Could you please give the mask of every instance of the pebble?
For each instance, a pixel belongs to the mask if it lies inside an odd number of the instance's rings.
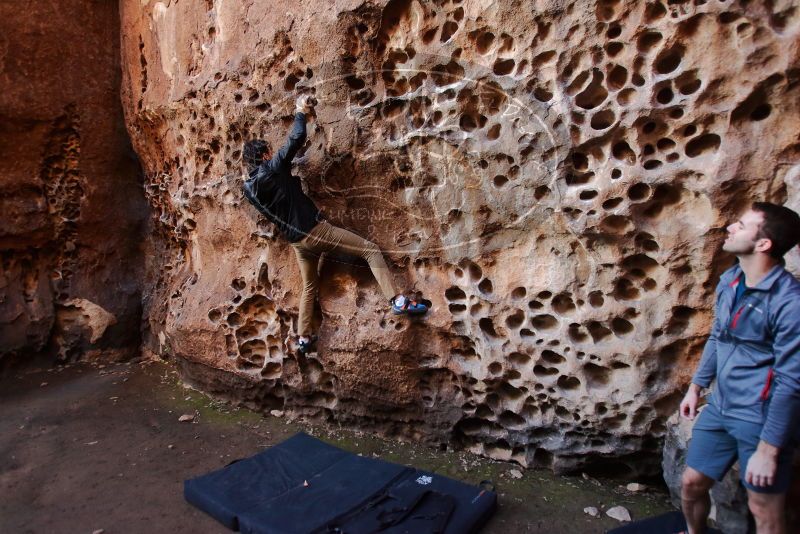
[[[643,491],[647,488],[645,485],[637,483],[628,483],[626,487],[627,490],[633,492],[638,492]]]
[[[508,472],[511,477],[515,479],[520,479],[523,477],[523,473],[517,469],[513,469]]]
[[[611,508],[606,511],[606,515],[621,522],[626,521],[631,521],[631,516],[629,511],[624,507],[620,506],[616,506]]]
[[[195,416],[192,414],[184,414],[179,417],[178,421],[181,422],[191,422],[194,420]]]
[[[583,511],[587,514],[593,517],[597,517],[599,516],[599,512],[598,508],[591,506],[590,507],[586,507]]]

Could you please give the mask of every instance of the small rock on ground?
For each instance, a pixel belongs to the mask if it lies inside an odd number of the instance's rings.
[[[616,506],[611,508],[606,511],[606,515],[610,517],[619,521],[631,521],[631,516],[629,511],[624,507],[620,506]]]

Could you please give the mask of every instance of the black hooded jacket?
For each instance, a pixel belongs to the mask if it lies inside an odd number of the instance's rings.
[[[306,118],[302,112],[297,112],[288,139],[272,159],[265,161],[251,171],[243,187],[245,195],[252,204],[274,224],[290,243],[302,240],[322,219],[321,213],[310,198],[302,191],[300,179],[291,175],[291,161],[306,139]]]

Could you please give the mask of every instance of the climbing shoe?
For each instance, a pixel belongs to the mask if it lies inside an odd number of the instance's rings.
[[[429,305],[419,301],[410,299],[402,295],[399,295],[390,300],[393,314],[399,315],[403,315],[403,314],[411,316],[424,315],[429,310]]]
[[[297,345],[298,349],[297,349],[300,354],[305,355],[312,352],[316,351],[317,336],[312,336],[307,340],[298,340]]]

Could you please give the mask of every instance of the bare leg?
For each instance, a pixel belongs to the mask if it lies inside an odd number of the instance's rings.
[[[786,494],[774,494],[758,493],[748,489],[748,506],[755,519],[758,534],[786,534],[786,527],[784,513],[785,500]]]
[[[683,513],[687,523],[689,534],[701,534],[706,531],[707,521],[710,510],[710,497],[709,492],[714,483],[713,479],[703,474],[692,468],[687,466],[682,476],[681,499]]]

